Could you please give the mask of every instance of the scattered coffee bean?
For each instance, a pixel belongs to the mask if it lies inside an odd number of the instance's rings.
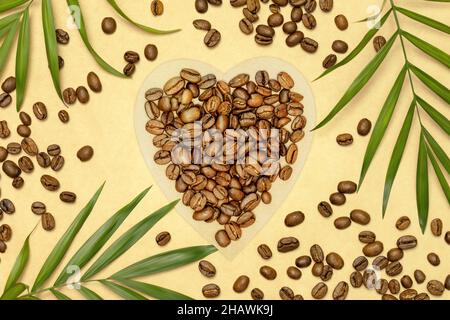
[[[193,21],[193,23],[194,27],[199,30],[209,31],[211,28],[211,23],[209,21],[202,19],[197,19]]]
[[[364,271],[368,266],[368,261],[366,257],[362,256],[361,256],[359,257],[358,257],[354,260],[352,265],[355,270],[358,271]]]
[[[385,269],[388,265],[389,264],[389,260],[385,257],[383,256],[379,256],[375,258],[372,263],[372,266],[376,267],[380,270],[381,270]]]
[[[25,156],[22,156],[18,161],[18,165],[21,170],[26,173],[29,173],[33,172],[34,168],[34,165],[32,161],[29,157]]]
[[[357,190],[357,184],[352,181],[342,181],[338,184],[337,188],[340,193],[347,194],[352,194],[356,192]]]
[[[383,48],[386,43],[386,39],[382,36],[376,36],[373,40],[373,45],[376,52],[378,52]]]
[[[264,299],[264,295],[263,291],[258,288],[253,288],[251,292],[251,296],[253,300],[262,300]]]
[[[144,52],[144,56],[145,56],[147,60],[152,61],[156,60],[156,59],[158,55],[158,48],[153,44],[149,44],[145,47]]]
[[[448,275],[447,276],[445,280],[445,288],[448,290],[450,290],[450,274]]]
[[[406,275],[401,278],[401,282],[402,286],[406,289],[410,289],[412,287],[413,283],[412,278],[410,276]]]
[[[294,21],[290,21],[285,23],[284,23],[282,28],[285,33],[288,34],[293,34],[298,29],[297,25]]]
[[[54,157],[53,158],[50,165],[52,169],[52,170],[56,171],[56,172],[61,170],[65,163],[65,160],[63,156],[59,155]]]
[[[129,63],[124,67],[123,71],[124,75],[128,76],[126,77],[131,77],[135,72],[136,68],[135,64],[131,63]]]
[[[211,278],[215,276],[216,274],[216,269],[214,265],[208,261],[204,260],[201,260],[199,263],[198,267],[201,274],[208,278]]]
[[[248,288],[250,280],[248,276],[242,275],[236,279],[236,280],[233,285],[233,290],[238,293],[240,293],[244,292]]]
[[[46,211],[46,205],[44,203],[40,202],[33,202],[31,206],[31,210],[34,214],[39,215],[41,215],[45,213]]]
[[[345,133],[337,136],[336,141],[340,146],[348,146],[352,144],[353,144],[353,140],[354,140],[352,135],[347,133]]]
[[[299,242],[297,238],[293,237],[286,237],[281,239],[280,239],[277,246],[278,251],[284,253],[292,251],[298,248],[299,246]]]
[[[61,154],[61,150],[60,146],[56,144],[52,144],[47,147],[47,153],[51,156],[57,156]]]
[[[0,241],[0,253],[5,253],[7,249],[7,246],[5,242],[4,241]]]
[[[13,142],[12,142],[8,144],[6,150],[7,148],[8,153],[12,155],[17,155],[21,153],[22,149],[21,144]]]
[[[56,35],[56,39],[59,44],[63,44],[64,45],[69,43],[70,39],[70,38],[69,34],[65,31],[61,29],[56,29],[55,31]]]
[[[90,146],[84,146],[77,152],[77,156],[80,161],[85,162],[91,160],[94,154],[94,149]]]
[[[164,231],[164,232],[159,233],[155,238],[156,243],[160,246],[164,246],[168,244],[170,242],[171,238],[171,236],[169,232]]]
[[[340,217],[336,219],[335,218],[334,224],[335,228],[339,230],[343,230],[349,228],[351,224],[351,219],[347,217]]]
[[[402,259],[404,255],[403,250],[402,250],[398,248],[393,248],[388,251],[387,256],[388,260],[392,262],[401,260]]]
[[[266,260],[270,259],[272,256],[272,252],[270,248],[266,245],[264,244],[260,244],[262,245],[259,245],[257,250],[261,257]]]
[[[62,202],[69,203],[75,203],[77,198],[76,194],[72,192],[66,191],[60,193],[59,197]]]
[[[196,9],[198,13],[206,13],[208,10],[208,2],[205,0],[195,0],[195,9]]]
[[[328,202],[323,201],[319,203],[318,208],[319,213],[324,217],[329,217],[333,214],[333,210],[331,206]]]
[[[5,213],[9,215],[14,214],[16,210],[14,203],[11,200],[7,199],[2,199],[0,202],[0,209]]]
[[[55,227],[55,220],[52,214],[47,212],[41,215],[41,223],[44,230],[48,231],[52,231]]]
[[[300,44],[303,50],[304,50],[309,53],[313,53],[317,51],[319,44],[314,40],[310,38],[306,37],[304,37]]]
[[[322,67],[326,69],[330,68],[336,64],[337,60],[337,56],[334,54],[330,54],[323,60]]]
[[[349,287],[348,283],[342,281],[338,283],[333,292],[333,299],[336,300],[345,300],[347,297],[349,289]]]
[[[220,246],[222,247],[226,247],[230,244],[231,240],[230,239],[225,231],[226,230],[221,230],[217,232],[215,236],[215,239]]]
[[[28,126],[30,126],[32,124],[32,120],[28,113],[22,111],[22,112],[19,113],[19,118],[23,125]]]
[[[6,148],[0,146],[0,162],[4,162],[7,159],[8,155],[8,150],[7,152]]]
[[[215,298],[219,296],[221,291],[219,286],[215,284],[206,284],[202,289],[203,296],[206,298]]]
[[[21,169],[13,162],[9,160],[3,162],[2,168],[5,174],[9,177],[13,179],[17,177],[21,174]]]
[[[346,53],[348,51],[348,47],[347,43],[341,40],[335,40],[332,45],[332,50],[338,53]]]
[[[397,294],[399,293],[401,289],[399,281],[395,279],[391,279],[388,284],[388,288],[392,295],[393,294]]]
[[[98,93],[102,91],[102,84],[99,78],[96,73],[92,72],[89,72],[87,78],[87,82],[90,89],[94,92]]]
[[[296,259],[295,263],[298,268],[305,268],[310,266],[311,265],[312,259],[308,256],[301,256]]]
[[[389,276],[393,277],[398,275],[402,273],[403,269],[403,267],[401,263],[397,261],[389,264],[386,268],[386,274]]]
[[[302,16],[302,22],[305,28],[310,30],[315,28],[317,25],[316,19],[315,19],[314,15],[313,15],[309,13],[304,13]]]
[[[286,287],[282,287],[279,291],[279,295],[282,300],[292,300],[294,296],[294,293],[292,289],[288,287],[284,286]]]
[[[417,240],[414,236],[408,235],[406,236],[400,237],[397,241],[397,247],[403,250],[406,250],[414,248],[417,246]]]
[[[29,137],[31,134],[31,129],[29,127],[22,124],[17,127],[17,133],[22,137]]]
[[[2,83],[1,87],[4,92],[8,94],[12,92],[16,89],[16,78],[11,76],[11,77],[6,78],[4,82]]]
[[[296,267],[292,266],[290,266],[287,270],[287,274],[289,278],[296,280],[300,279],[302,275],[302,274],[301,270]]]
[[[436,296],[442,296],[444,292],[445,288],[441,281],[435,280],[430,280],[427,285],[427,289],[431,295]]]
[[[212,48],[216,46],[217,46],[221,39],[221,35],[219,31],[215,29],[212,29],[208,31],[209,32],[205,35],[204,42],[204,43],[207,47]]]
[[[339,192],[338,192],[330,195],[329,199],[331,203],[332,204],[337,206],[341,206],[345,204],[346,203],[346,199],[345,195]]]
[[[361,273],[357,271],[354,271],[350,276],[350,284],[355,288],[359,288],[362,286],[363,282],[363,277]]]
[[[450,231],[448,231],[447,233],[446,231],[445,238],[446,243],[450,245]]]
[[[326,257],[326,262],[334,269],[339,270],[343,268],[344,266],[344,261],[340,255],[334,252],[330,252]]]
[[[296,46],[301,43],[302,39],[303,41],[304,36],[303,32],[299,31],[296,31],[292,33],[286,38],[286,43],[288,47],[292,47]]]
[[[273,280],[277,277],[277,273],[276,270],[269,266],[262,266],[260,269],[260,273],[265,279],[269,280]]]
[[[363,254],[368,257],[374,257],[379,255],[384,249],[383,243],[379,241],[377,241],[370,243],[366,244],[363,248]]]
[[[430,253],[427,255],[427,259],[430,264],[434,266],[439,266],[440,264],[440,260],[439,256],[435,253]]]
[[[397,229],[402,231],[407,229],[410,226],[411,222],[409,218],[405,216],[403,216],[399,218],[396,223],[396,227]]]
[[[322,11],[326,12],[330,12],[332,10],[333,6],[333,0],[319,0],[319,5]]]
[[[0,226],[0,241],[5,242],[11,241],[10,240],[12,236],[12,230],[10,226],[6,224],[4,224]]]
[[[58,180],[55,178],[51,176],[47,175],[43,175],[40,180],[42,185],[46,190],[51,191],[56,191],[60,188],[60,184]]]
[[[365,225],[369,224],[371,220],[370,215],[366,212],[362,210],[358,209],[354,209],[356,210],[352,210],[350,214],[350,217],[352,221],[361,225]]]
[[[362,119],[361,119],[358,124],[357,129],[358,134],[362,136],[366,136],[370,133],[372,126],[372,125],[371,121],[366,118]]]
[[[23,178],[19,176],[19,177],[14,178],[12,182],[12,186],[16,189],[21,189],[23,187],[24,183],[24,182]]]
[[[1,93],[0,96],[0,108],[5,108],[9,106],[12,102],[12,96],[7,93]]]
[[[284,222],[287,227],[294,227],[299,225],[303,223],[305,218],[305,215],[300,211],[296,211],[291,213],[286,216]]]
[[[424,293],[420,293],[414,297],[414,300],[430,300],[430,298],[428,294]]]
[[[164,10],[164,5],[162,1],[160,0],[152,0],[151,5],[151,11],[154,17],[155,16],[159,16],[163,14]]]
[[[347,18],[344,15],[340,14],[341,15],[337,15],[334,20],[336,25],[339,30],[346,30],[348,27],[348,22]]]
[[[11,133],[10,128],[9,130],[8,124],[5,120],[1,120],[3,121],[0,121],[0,138],[5,139],[9,137]]]
[[[314,262],[319,263],[324,261],[324,254],[322,249],[319,245],[315,244],[310,249],[310,253],[311,257]]]
[[[431,227],[431,231],[434,236],[439,237],[442,235],[443,225],[442,220],[438,218],[432,220],[430,225]]]
[[[101,26],[104,33],[109,35],[114,33],[115,32],[117,28],[117,24],[114,18],[110,17],[103,18]]]
[[[315,299],[323,299],[326,295],[328,291],[328,288],[326,284],[322,282],[321,282],[314,286],[314,287],[311,292],[311,296]]]
[[[424,281],[425,283],[426,277],[425,273],[421,270],[418,269],[414,271],[414,277],[416,281],[418,284],[422,284]]]
[[[79,86],[76,90],[76,94],[77,98],[80,103],[85,104],[89,102],[90,98],[89,92],[87,90],[84,86]]]
[[[41,102],[38,102],[33,105],[33,112],[34,114],[38,120],[43,120],[47,119],[48,113],[47,114],[47,109],[45,104]]]
[[[39,152],[41,153],[37,154],[36,158],[39,165],[40,166],[43,168],[48,168],[51,164],[51,160],[47,153],[43,152]]]
[[[325,282],[330,280],[332,278],[333,274],[333,268],[329,265],[323,265],[322,271],[320,275],[319,276],[321,280]],[[315,263],[315,266],[323,264],[321,263]],[[315,270],[313,274],[316,272],[318,272],[318,270]]]
[[[64,59],[60,56],[58,56],[58,65],[60,70],[64,67],[65,63]]]
[[[75,103],[77,99],[77,94],[74,88],[68,87],[70,88],[66,88],[63,92],[63,99],[66,104],[71,105]]]

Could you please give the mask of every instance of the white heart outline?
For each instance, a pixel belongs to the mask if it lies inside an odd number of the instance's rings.
[[[316,106],[313,92],[309,83],[302,73],[291,64],[278,58],[270,57],[260,57],[244,61],[234,66],[225,73],[209,64],[197,60],[185,59],[172,60],[162,64],[151,71],[144,81],[138,93],[135,105],[134,116],[135,130],[141,153],[155,181],[169,200],[181,199],[181,194],[175,190],[174,183],[165,176],[165,166],[160,166],[153,162],[153,156],[158,149],[152,145],[153,136],[144,129],[148,119],[144,107],[146,101],[145,93],[148,89],[157,87],[161,89],[167,80],[179,74],[180,70],[184,68],[191,68],[197,70],[203,75],[210,73],[215,74],[218,80],[223,80],[227,81],[239,73],[247,73],[253,77],[260,70],[266,70],[273,79],[281,70],[289,73],[296,83],[293,90],[303,95],[304,115],[307,119],[304,139],[296,144],[299,148],[299,154],[297,162],[293,166],[293,174],[288,181],[277,180],[272,187],[271,191],[272,197],[272,203],[268,205],[261,203],[254,212],[256,217],[255,223],[248,228],[243,229],[242,238],[234,242],[224,249],[217,245],[214,237],[215,233],[223,227],[216,223],[208,223],[192,220],[192,209],[185,206],[180,202],[175,209],[187,222],[211,244],[215,245],[229,260],[234,259],[255,236],[261,230],[265,227],[274,214],[264,214],[270,212],[274,213],[281,206],[296,184],[304,167],[312,146],[313,136],[312,128],[314,128],[316,121]]]

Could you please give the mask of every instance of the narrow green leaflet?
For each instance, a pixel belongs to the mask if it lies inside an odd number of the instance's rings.
[[[20,252],[18,256],[8,277],[5,287],[4,291],[6,292],[8,290],[14,285],[15,285],[21,276],[26,266],[29,259],[30,247],[29,243],[30,235],[26,238],[26,239]]]
[[[2,44],[0,48],[0,77],[1,75],[4,67],[6,63],[7,59],[9,53],[16,34],[19,24],[19,20],[17,19],[12,23],[8,33]]]
[[[401,162],[409,135],[412,123],[414,117],[414,113],[417,101],[413,100],[404,121],[391,156],[385,180],[383,199],[383,205],[382,209],[383,217],[385,216],[386,211],[392,187]]]
[[[149,300],[140,294],[134,291],[110,281],[104,280],[101,281],[101,283],[113,292],[121,297],[126,300]]]
[[[410,18],[428,26],[432,28],[436,29],[445,33],[450,34],[450,26],[422,15],[404,8],[395,6],[395,10]]]
[[[94,263],[83,275],[81,279],[82,281],[87,280],[99,272],[122,255],[140,239],[161,219],[174,208],[178,201],[174,201],[158,210],[135,225],[114,242]]]
[[[33,296],[28,295],[26,296],[18,297],[17,300],[21,300],[34,301],[38,301],[42,299],[37,298],[39,297]]]
[[[16,97],[16,107],[17,111],[19,111],[23,103],[26,85],[28,72],[30,41],[29,11],[29,8],[27,7],[23,15],[22,22],[19,34],[16,56]]]
[[[182,294],[165,288],[150,284],[140,282],[132,280],[122,279],[124,280],[120,280],[120,283],[147,296],[160,300],[194,300],[187,296]]]
[[[150,275],[153,274],[169,270],[197,261],[218,250],[213,246],[198,246],[194,247],[184,248],[162,253],[140,261],[127,267],[111,276],[112,279],[127,279]]]
[[[149,33],[162,35],[163,34],[168,34],[180,31],[182,29],[168,30],[160,30],[143,25],[138,23],[134,21],[125,14],[121,8],[120,8],[115,0],[107,0],[107,1],[114,9],[120,16],[137,27]]]
[[[449,135],[450,135],[450,120],[447,118],[437,110],[425,101],[419,97],[417,97],[417,101],[421,106],[434,121]]]
[[[64,294],[59,291],[52,289],[49,291],[59,300],[63,301],[72,300],[71,298]]]
[[[17,12],[17,13],[12,14],[0,19],[0,30],[3,30],[8,28],[11,24],[13,22],[17,20],[21,14],[21,12]]]
[[[378,53],[372,60],[362,71],[353,82],[347,90],[343,96],[337,104],[326,117],[326,118],[319,123],[313,130],[319,129],[324,126],[335,117],[335,115],[341,111],[361,90],[367,83],[371,78],[383,61],[387,54],[391,48],[398,34],[396,32],[389,40],[386,44]]]
[[[431,149],[427,146],[427,153],[429,158],[431,162],[437,177],[445,196],[446,196],[448,202],[450,205],[450,187],[436,159],[433,154]]]
[[[81,286],[79,290],[82,295],[88,300],[104,300],[102,297],[93,291],[85,287]]]
[[[413,65],[410,65],[410,68],[413,73],[431,90],[443,99],[448,104],[450,104],[450,90],[426,73]]]
[[[22,5],[30,1],[31,0],[2,0],[0,3],[0,13],[4,12]]]
[[[67,0],[67,4],[71,7],[73,6],[79,8],[78,17],[74,19],[78,26],[79,32],[82,39],[86,47],[96,61],[100,67],[109,73],[118,77],[126,78],[126,76],[121,72],[117,70],[110,65],[95,51],[90,42],[86,29],[83,16],[82,14],[80,5],[78,0]]]
[[[81,211],[58,242],[48,257],[40,271],[37,277],[33,286],[32,291],[34,292],[41,287],[44,283],[51,275],[62,260],[71,244],[86,220],[89,216],[93,209],[103,189],[104,183],[97,191],[85,207]]]
[[[4,293],[0,299],[1,300],[14,300],[28,288],[29,287],[22,283],[18,283],[14,285],[11,288],[4,292]]]
[[[345,65],[349,62],[353,60],[366,46],[379,30],[378,28],[371,28],[366,34],[361,41],[350,54],[346,56],[343,60],[331,67],[324,71],[319,77],[315,79],[315,81],[321,78],[335,70]],[[380,26],[383,26],[386,21],[393,10],[391,8],[383,17],[380,21]]]
[[[402,35],[407,39],[414,45],[421,50],[444,65],[448,68],[450,68],[450,55],[449,55],[438,48],[405,31],[402,31]]]
[[[446,153],[432,136],[424,127],[423,130],[426,139],[428,143],[432,149],[434,153],[443,166],[449,175],[450,173],[450,159]]]
[[[383,138],[391,119],[397,103],[404,81],[407,69],[405,65],[401,71],[390,92],[379,115],[375,125],[373,131],[367,147],[364,159],[359,182],[358,188],[361,187],[368,170],[375,154]]]
[[[423,234],[425,231],[428,219],[429,203],[429,189],[428,172],[427,153],[425,140],[423,134],[421,134],[420,139],[418,157],[417,167],[416,184],[416,196],[417,206],[419,218],[419,223]]]
[[[128,204],[121,209],[116,213],[97,230],[80,248],[70,260],[62,271],[55,283],[54,286],[58,286],[64,283],[70,276],[66,271],[69,266],[78,266],[81,270],[99,251],[112,236],[134,209],[146,195],[151,188],[147,188]]]
[[[42,0],[42,22],[44,33],[45,42],[48,64],[52,78],[55,89],[59,97],[63,101],[61,90],[61,85],[59,69],[59,60],[56,37],[55,36],[55,30],[54,19],[51,0]]]

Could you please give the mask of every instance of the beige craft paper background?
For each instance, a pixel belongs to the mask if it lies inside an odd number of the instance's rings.
[[[74,29],[69,46],[60,46],[60,53],[67,61],[61,76],[64,87],[85,84],[85,75],[93,69],[100,75],[104,88],[102,95],[92,95],[89,105],[76,105],[70,109],[71,121],[69,125],[60,124],[56,114],[63,107],[54,92],[46,64],[38,0],[32,6],[32,56],[28,89],[24,110],[30,113],[32,104],[37,101],[44,101],[51,112],[46,122],[33,121],[33,137],[41,147],[55,142],[61,145],[66,159],[65,169],[56,175],[62,183],[62,188],[77,192],[79,199],[75,205],[63,205],[57,195],[44,191],[39,182],[41,168],[25,179],[27,184],[20,192],[13,189],[7,176],[2,179],[2,196],[14,200],[18,213],[1,221],[11,225],[14,233],[6,254],[1,255],[0,284],[3,288],[6,277],[25,238],[39,220],[28,210],[32,201],[43,200],[57,219],[57,229],[49,234],[38,228],[31,240],[31,259],[23,281],[31,284],[48,253],[80,209],[103,181],[108,181],[97,206],[72,247],[76,248],[114,212],[147,186],[154,185],[149,194],[122,227],[122,231],[169,201],[154,182],[141,156],[135,136],[133,117],[134,100],[142,82],[155,66],[174,58],[199,59],[225,70],[246,59],[262,56],[280,57],[298,67],[311,81],[322,71],[321,61],[329,53],[332,41],[339,38],[347,41],[352,49],[367,31],[366,24],[351,24],[348,31],[340,32],[332,25],[335,14],[343,13],[353,22],[367,15],[367,6],[382,2],[373,0],[336,0],[332,14],[317,12],[318,28],[309,34],[320,42],[320,48],[316,54],[308,55],[298,48],[290,49],[284,45],[284,38],[279,31],[273,45],[266,48],[258,47],[251,38],[239,32],[237,25],[242,13],[225,3],[220,9],[212,7],[206,15],[196,14],[192,0],[165,0],[165,15],[154,19],[149,12],[149,0],[123,0],[117,1],[135,20],[161,28],[181,27],[184,31],[170,36],[148,35],[123,22],[104,1],[81,1],[92,43],[106,60],[122,69],[122,53],[129,49],[141,52],[147,43],[158,44],[160,55],[156,62],[141,61],[132,80],[121,80],[107,74],[97,67]],[[307,254],[311,245],[317,243],[327,252],[336,251],[344,257],[346,264],[343,270],[337,271],[329,283],[328,299],[337,281],[348,280],[352,260],[362,252],[356,235],[365,228],[374,231],[388,250],[400,235],[410,233],[418,236],[420,246],[404,255],[404,274],[411,275],[416,268],[424,270],[428,278],[443,280],[450,269],[449,248],[442,238],[434,238],[428,230],[422,237],[418,226],[415,201],[415,168],[417,160],[418,126],[415,122],[404,159],[392,195],[387,217],[382,221],[380,212],[383,183],[392,147],[410,101],[410,89],[406,84],[387,137],[383,142],[360,193],[349,197],[347,205],[336,209],[333,217],[348,214],[352,208],[361,208],[370,212],[373,220],[367,228],[355,225],[345,231],[335,231],[332,219],[324,219],[317,213],[316,205],[334,191],[338,181],[345,179],[357,180],[368,138],[357,137],[353,146],[345,149],[336,145],[335,136],[343,132],[355,133],[356,124],[363,116],[375,121],[379,110],[403,62],[400,46],[396,45],[366,89],[326,127],[315,134],[312,150],[298,183],[277,212],[265,212],[262,206],[258,214],[272,214],[273,218],[240,255],[230,262],[218,253],[207,258],[217,266],[218,272],[213,280],[201,277],[195,264],[143,280],[174,289],[196,298],[201,298],[201,287],[210,282],[218,283],[222,289],[221,299],[248,299],[251,288],[260,287],[268,298],[278,298],[278,290],[286,285],[306,298],[311,298],[310,289],[319,281],[306,270],[300,281],[289,280],[285,272],[298,255]],[[173,239],[164,250],[206,243],[176,212],[172,212],[132,249],[98,276],[105,277],[135,261],[163,251],[154,243],[154,237],[159,231],[170,230]],[[323,118],[362,68],[375,53],[369,47],[353,63],[312,85],[316,97],[318,118]],[[434,175],[430,169],[430,220],[436,217],[443,218],[445,231],[450,230],[450,209]],[[408,45],[408,53],[414,63],[442,81],[448,87],[450,83],[448,70]],[[202,44],[204,34],[192,27],[192,20],[200,17],[208,18],[222,34],[221,44],[212,51]],[[408,21],[402,17],[401,25],[449,53],[450,44],[444,34]],[[406,0],[397,2],[442,21],[448,21],[449,5]],[[280,254],[275,251],[277,239],[284,236],[297,236],[300,240],[300,250],[287,254]],[[293,230],[283,226],[284,215],[294,210],[302,210],[306,215],[306,222]],[[84,144],[93,144],[96,154],[90,163],[82,164],[75,157],[76,150]],[[117,32],[111,37],[101,33],[100,24],[104,16],[116,16],[119,24]],[[449,117],[450,113],[446,105],[420,84],[415,83],[420,94]],[[242,273],[251,277],[250,289],[239,296],[232,291],[232,283]],[[64,28],[68,17],[65,1],[53,1],[58,26]],[[258,273],[259,267],[266,263],[277,269],[279,275],[275,281],[264,280]],[[255,248],[262,243],[268,243],[276,254],[269,262],[262,261]],[[395,220],[402,215],[409,215],[413,222],[408,232],[400,233],[394,228]],[[450,150],[449,140],[428,118],[425,123],[446,150]],[[1,111],[0,118],[7,120],[13,132],[18,122],[16,112],[13,106]],[[376,293],[365,289],[351,290],[348,297],[354,299],[379,299]],[[442,261],[439,267],[430,267],[425,256],[432,251],[438,253]],[[94,283],[90,288],[99,292],[106,298],[118,298]],[[391,19],[381,33],[387,37],[395,28]],[[11,56],[4,75],[14,74],[13,60]],[[414,286],[419,292],[426,290],[424,285]],[[19,138],[15,134],[3,144]],[[78,297],[77,293],[66,291],[72,297]],[[448,290],[443,297],[450,297]]]

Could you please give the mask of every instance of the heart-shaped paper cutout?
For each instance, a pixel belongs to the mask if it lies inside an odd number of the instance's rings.
[[[269,57],[261,57],[242,62],[225,73],[208,64],[194,60],[174,60],[159,66],[152,71],[145,80],[138,94],[135,109],[135,128],[137,137],[143,157],[153,177],[169,200],[179,199],[183,196],[175,190],[174,181],[169,180],[165,174],[165,166],[157,165],[153,160],[155,153],[160,150],[154,146],[152,141],[154,136],[146,132],[146,124],[149,120],[144,108],[146,101],[145,94],[148,89],[155,88],[162,88],[167,80],[178,75],[183,68],[189,68],[199,71],[202,75],[215,74],[218,80],[223,80],[227,82],[238,74],[247,73],[253,78],[258,70],[266,70],[272,78],[276,78],[279,72],[284,71],[290,75],[296,84],[292,90],[305,96],[302,102],[304,106],[303,114],[306,118],[305,136],[297,145],[299,149],[298,159],[293,166],[293,172],[291,178],[286,181],[277,180],[271,188],[272,200],[270,204],[260,204],[254,211],[256,218],[256,222],[242,232],[242,237],[237,241],[233,241],[227,248],[221,248],[216,245],[215,235],[217,231],[224,228],[216,222],[210,223],[192,220],[193,210],[180,202],[176,208],[183,218],[210,243],[217,246],[227,258],[232,259],[238,254],[269,221],[272,216],[278,209],[292,190],[297,181],[304,166],[311,147],[313,135],[311,131],[315,124],[316,118],[315,102],[311,88],[307,80],[294,66],[280,59]]]

